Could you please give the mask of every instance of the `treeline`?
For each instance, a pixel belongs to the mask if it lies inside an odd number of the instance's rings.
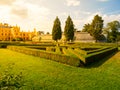
[[[115,42],[120,40],[120,32],[118,31],[120,27],[120,25],[119,21],[113,21],[108,23],[106,27],[104,27],[104,21],[101,16],[97,15],[95,15],[91,23],[85,24],[83,27],[82,32],[86,32],[90,33],[90,34],[96,41],[96,42],[101,40],[105,40],[105,38],[107,42]],[[65,40],[68,41],[73,41],[74,39],[74,32],[76,31],[74,27],[74,24],[70,16],[68,16],[67,21],[66,19],[64,30]],[[62,36],[61,23],[58,17],[59,16],[57,16],[54,22],[52,30],[52,39],[56,41],[60,40]],[[103,35],[105,34],[107,37],[107,38]]]

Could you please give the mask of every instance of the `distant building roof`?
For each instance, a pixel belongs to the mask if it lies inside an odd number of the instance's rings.
[[[75,32],[75,36],[76,40],[94,40],[92,36],[87,32]]]

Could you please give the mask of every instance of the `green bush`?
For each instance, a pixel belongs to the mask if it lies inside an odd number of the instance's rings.
[[[8,46],[7,48],[11,50],[12,50],[23,53],[30,55],[37,56],[42,58],[46,58],[47,59],[52,60],[66,64],[78,67],[82,64],[81,63],[80,59],[73,57],[60,54],[58,54],[54,52],[40,50],[32,49],[18,46]]]
[[[60,49],[63,49],[59,47],[55,47],[55,52],[59,54],[62,54],[62,50]]]
[[[17,90],[18,88],[18,90],[22,88],[24,85],[25,87],[25,83],[22,72],[18,73],[19,74],[15,74],[12,72],[13,66],[15,64],[9,64],[5,71],[2,73],[0,73],[0,90]]]
[[[55,47],[46,47],[46,51],[50,51],[55,52]]]
[[[6,48],[7,46],[7,44],[0,44],[0,48]]]
[[[85,64],[87,65],[94,62],[98,61],[108,56],[109,55],[110,55],[118,51],[118,48],[116,47],[112,47],[114,48],[110,48],[103,50],[102,51],[90,54],[85,57]]]

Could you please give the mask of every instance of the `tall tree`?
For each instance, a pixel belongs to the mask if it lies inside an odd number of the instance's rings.
[[[107,34],[107,38],[109,42],[115,42],[117,40],[117,36],[119,36],[118,31],[119,27],[120,29],[120,25],[119,21],[113,21],[108,23],[106,28],[105,29],[105,30]]]
[[[94,18],[90,26],[90,28],[89,32],[91,36],[93,36],[96,41],[100,39],[99,37],[102,35],[103,21],[105,21],[101,19],[103,18],[98,15],[97,15],[95,16],[94,17]]]
[[[60,20],[59,20],[58,16],[57,16],[54,22],[53,28],[52,31],[52,39],[56,41],[56,42],[61,39],[62,35],[61,26]]]
[[[88,23],[89,24],[85,24],[83,27],[82,32],[89,32],[90,24]]]
[[[74,25],[72,20],[70,16],[69,15],[65,23],[64,34],[67,41],[73,40],[74,38],[74,33],[75,29],[74,31]]]

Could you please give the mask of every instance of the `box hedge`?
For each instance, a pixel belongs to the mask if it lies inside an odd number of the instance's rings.
[[[7,46],[8,49],[19,52],[30,55],[36,56],[47,59],[56,61],[61,63],[68,64],[69,65],[78,67],[81,66],[81,62],[80,59],[73,57],[60,54],[56,54],[55,52],[52,52],[40,50],[27,48],[19,46]]]
[[[118,48],[116,47],[112,47],[114,48],[110,48],[103,50],[102,51],[90,54],[85,57],[85,64],[87,65],[94,62],[98,61],[114,53],[118,51]]]

